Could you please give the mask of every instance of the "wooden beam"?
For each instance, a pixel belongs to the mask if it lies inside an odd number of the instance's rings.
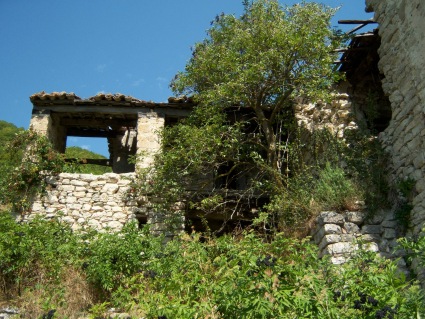
[[[334,50],[332,51],[335,52],[345,52],[358,51],[362,51],[369,50],[372,48],[368,46],[364,46],[364,47],[346,48],[342,48]]]
[[[68,162],[80,164],[90,164],[104,166],[112,166],[111,161],[108,159],[84,159],[86,158],[76,159],[67,158],[66,157],[65,162]]]
[[[144,113],[148,114],[157,113],[173,116],[188,116],[192,109],[183,108],[163,107],[158,108],[154,110],[150,108],[140,107],[133,107],[125,108],[121,107],[101,106],[93,106],[59,105],[45,105],[43,106],[36,106],[33,108],[33,112],[37,112],[41,110],[49,110],[53,113],[65,113],[76,114],[74,113],[91,114],[96,113],[103,114],[107,114],[112,116],[117,115],[122,115],[133,116],[136,118],[139,113]]]
[[[84,129],[73,127],[69,127],[67,130],[66,134],[67,136],[82,137],[94,137],[105,138],[116,137],[117,133],[116,131],[109,131],[92,128],[88,129]]]
[[[133,128],[137,126],[137,119],[130,120],[126,119],[93,119],[65,118],[61,118],[60,125],[65,126],[73,126],[97,128],[103,128],[107,129],[109,126],[114,127],[131,127]]]
[[[367,19],[369,20],[338,20],[338,23],[341,24],[363,24],[365,25],[367,24],[378,23],[372,19]]]

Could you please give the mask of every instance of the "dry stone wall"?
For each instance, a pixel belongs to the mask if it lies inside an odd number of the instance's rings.
[[[403,257],[403,250],[397,250],[397,239],[402,232],[398,222],[393,213],[388,211],[380,211],[371,218],[367,218],[367,213],[360,211],[347,211],[343,213],[330,212],[322,212],[317,219],[317,225],[312,234],[313,239],[318,246],[320,251],[320,256],[330,255],[332,263],[337,264],[344,263],[350,255],[361,247],[366,250],[375,252],[386,258],[394,258]],[[401,258],[399,264],[403,270],[406,265]]]
[[[33,202],[32,210],[23,216],[24,221],[39,215],[49,218],[57,217],[71,225],[74,230],[86,226],[99,230],[109,229],[114,230],[118,230],[122,228],[124,224],[132,220],[136,220],[136,216],[145,213],[138,206],[136,201],[127,199],[131,181],[134,177],[133,173],[125,174],[106,173],[102,175],[61,173],[57,176],[46,177],[47,185],[47,193]]]
[[[379,67],[386,77],[382,80],[384,92],[389,96],[392,110],[392,118],[388,128],[379,136],[392,159],[392,173],[395,181],[402,181],[406,179],[414,179],[415,185],[412,200],[413,208],[409,222],[410,229],[409,235],[419,235],[425,225],[425,49],[425,3],[421,0],[366,0],[367,7],[375,12],[375,19],[379,24],[379,34],[381,38],[381,45],[378,52],[380,56]]]

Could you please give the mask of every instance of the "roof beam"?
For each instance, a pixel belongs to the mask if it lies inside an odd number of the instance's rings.
[[[374,18],[366,20],[338,20],[338,23],[341,24],[363,24],[365,25],[367,24],[378,23],[372,19]]]

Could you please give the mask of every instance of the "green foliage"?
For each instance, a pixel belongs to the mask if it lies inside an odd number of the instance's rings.
[[[308,227],[306,222],[316,215],[321,211],[331,210],[338,211],[346,210],[355,207],[355,202],[361,198],[361,191],[353,180],[349,179],[343,169],[333,164],[327,162],[324,167],[316,166],[304,170],[302,174],[298,174],[289,180],[290,183],[285,191],[274,197],[269,204],[265,207],[268,212],[273,214],[277,219],[274,223],[281,229],[292,229],[294,233],[303,234]]]
[[[73,163],[69,164],[69,162],[67,166],[64,171],[71,172],[76,172],[80,173],[89,174],[99,175],[107,173],[112,172],[112,168],[107,166],[103,166],[91,164],[83,164]],[[74,159],[78,160],[85,159],[106,159],[105,157],[99,154],[83,149],[79,147],[74,146],[72,147],[67,147],[65,153],[65,158],[70,159]]]
[[[111,170],[110,168],[92,167],[96,165],[89,165],[90,167],[65,162],[65,157],[54,150],[50,142],[46,137],[42,136],[31,130],[15,132],[13,137],[6,145],[4,153],[1,153],[2,159],[7,164],[1,168],[2,176],[0,180],[0,203],[5,204],[10,204],[15,212],[21,212],[28,209],[34,196],[44,191],[46,186],[45,181],[46,174],[54,175],[63,172],[68,172],[95,173],[102,174]],[[68,148],[67,157],[80,157],[103,158],[102,156],[76,147]],[[5,135],[9,138],[11,134]]]
[[[178,73],[170,85],[177,94],[194,95],[195,99],[200,102],[199,111],[208,116],[212,108],[216,108],[222,112],[227,108],[237,107],[252,111],[252,122],[257,126],[258,138],[250,143],[259,146],[265,161],[262,168],[279,188],[282,184],[280,173],[285,153],[285,136],[288,132],[284,121],[291,112],[293,98],[303,96],[313,100],[329,98],[330,88],[339,75],[330,65],[335,56],[331,52],[339,43],[339,39],[330,27],[330,19],[335,11],[319,4],[303,2],[291,7],[281,7],[276,0],[259,0],[244,4],[244,13],[239,19],[231,15],[217,16],[208,32],[208,38],[195,45],[192,57],[186,66],[185,71]]]
[[[21,212],[29,208],[31,201],[36,194],[43,190],[45,186],[44,181],[45,173],[53,174],[57,174],[64,170],[65,162],[60,153],[54,151],[48,139],[31,130],[27,130],[16,134],[14,138],[7,146],[7,153],[11,162],[16,163],[14,167],[6,173],[0,183],[0,202],[4,204],[11,204],[15,211]]]
[[[8,154],[7,148],[6,146],[14,139],[15,135],[23,131],[23,128],[18,128],[14,125],[5,121],[0,120],[0,167],[1,173],[5,172],[16,163],[10,161],[10,158]]]
[[[244,233],[239,240],[227,236],[201,243],[196,234],[171,242],[164,247],[161,253],[145,262],[145,271],[128,279],[124,289],[118,289],[113,294],[113,299],[130,307],[129,311],[150,318],[161,316],[169,318],[277,318],[378,318],[380,312],[397,312],[397,318],[404,318],[423,310],[422,297],[417,285],[411,285],[397,271],[395,263],[379,259],[368,253],[361,253],[353,257],[346,265],[338,266],[331,265],[326,259],[318,260],[316,248],[307,242],[286,238],[279,234],[268,244],[252,233]]]
[[[97,234],[90,241],[83,249],[85,255],[84,268],[87,274],[88,280],[104,290],[109,291],[121,285],[122,281],[127,277],[132,275],[141,269],[144,261],[148,256],[144,255],[146,250],[159,241],[153,240],[147,235],[147,231],[141,232],[138,228],[136,223],[128,223],[119,234],[106,232]]]
[[[73,262],[78,258],[77,249],[77,239],[72,233],[71,229],[68,225],[60,223],[55,219],[48,221],[40,219],[35,219],[28,223],[16,223],[12,218],[10,212],[0,212],[0,280],[3,284],[1,287],[4,291],[12,294],[15,291],[22,292],[23,288],[34,285],[38,281],[42,279],[43,283],[57,282],[62,269]]]
[[[252,232],[244,232],[237,238],[226,236],[218,238],[204,238],[201,242],[199,234],[184,235],[165,244],[162,238],[149,235],[148,230],[138,230],[132,223],[117,233],[98,233],[89,231],[73,233],[68,226],[57,221],[36,220],[27,224],[16,224],[7,213],[1,213],[0,218],[0,280],[4,294],[11,298],[21,292],[25,297],[22,301],[33,298],[37,302],[32,309],[23,309],[24,314],[45,312],[49,309],[58,309],[58,317],[67,312],[69,318],[77,318],[87,305],[73,305],[72,312],[69,308],[72,295],[88,295],[77,282],[83,278],[97,288],[99,298],[89,306],[92,318],[101,317],[110,306],[129,312],[132,317],[156,318],[161,315],[170,318],[390,318],[409,318],[417,314],[424,314],[424,298],[417,283],[407,281],[397,269],[396,262],[380,259],[373,254],[361,251],[353,256],[347,264],[337,266],[317,257],[317,247],[308,241],[289,238],[277,233],[269,242]],[[65,272],[70,267],[80,270],[81,274]],[[65,284],[66,275],[72,276],[68,280],[70,284]],[[41,297],[34,295],[43,290]]]
[[[368,211],[372,214],[381,208],[386,208],[390,205],[388,201],[388,195],[390,188],[388,180],[388,170],[390,166],[389,159],[389,154],[385,152],[377,136],[369,134],[363,131],[351,131],[346,133],[347,137],[347,146],[343,152],[345,161],[347,165],[345,169],[348,175],[355,180],[367,205]]]
[[[192,57],[183,72],[178,73],[171,85],[175,93],[193,95],[198,104],[188,118],[173,126],[165,129],[162,136],[163,152],[155,157],[155,168],[142,171],[140,175],[140,184],[135,186],[140,198],[162,198],[153,204],[156,210],[169,211],[176,202],[186,201],[189,207],[206,212],[227,213],[241,209],[241,203],[254,197],[272,198],[285,192],[290,168],[288,163],[292,150],[292,140],[294,133],[293,98],[301,96],[313,99],[328,99],[331,94],[331,86],[339,76],[330,63],[335,59],[332,49],[339,45],[340,37],[330,27],[330,20],[335,10],[318,4],[305,2],[291,7],[283,7],[275,0],[244,1],[244,14],[239,18],[224,14],[216,17],[204,41],[195,45]],[[218,198],[223,198],[222,204],[210,205]]]
[[[338,167],[331,167],[331,163],[326,163],[326,165],[319,173],[318,181],[314,189],[316,199],[315,200],[323,205],[328,205],[322,208],[325,209],[331,209],[340,211],[341,210],[354,205],[354,203],[346,202],[349,200],[354,200],[359,193],[352,182],[346,176],[344,170]]]
[[[395,211],[395,216],[399,222],[400,225],[404,227],[408,227],[410,221],[411,213],[413,206],[411,202],[412,198],[413,190],[415,185],[415,181],[411,178],[407,178],[398,182],[396,186],[398,193],[398,203],[397,207]]]
[[[423,267],[425,267],[425,239],[424,232],[425,234],[425,229],[423,229],[421,234],[414,239],[404,238],[400,238],[399,242],[404,249],[406,250],[407,254],[408,261],[411,263],[416,259],[417,263],[417,266],[422,267],[421,271],[419,267],[419,272],[423,272]]]

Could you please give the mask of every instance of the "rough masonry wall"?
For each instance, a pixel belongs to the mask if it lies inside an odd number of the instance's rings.
[[[31,212],[22,216],[24,220],[31,219],[38,215],[48,218],[52,218],[57,217],[61,220],[70,224],[74,230],[86,226],[100,230],[105,229],[120,230],[127,221],[136,220],[136,214],[140,214],[140,210],[137,206],[137,202],[127,199],[128,192],[130,188],[130,183],[135,174],[121,174],[109,173],[101,175],[60,173],[58,176],[46,178],[48,184],[46,194],[42,196],[33,203]]]
[[[330,211],[320,213],[317,219],[317,224],[311,235],[313,239],[319,248],[320,256],[330,255],[332,263],[337,264],[344,263],[350,256],[350,255],[361,247],[366,250],[375,252],[386,258],[397,258],[403,256],[403,250],[397,250],[397,239],[403,233],[393,212],[383,210],[373,216],[373,218],[367,218],[367,211],[347,211],[343,213],[338,213]],[[402,270],[406,270],[404,260],[400,258],[399,265]]]
[[[327,129],[341,139],[344,135],[345,130],[349,130],[358,129],[357,118],[350,99],[349,95],[345,93],[337,93],[331,103],[310,103],[303,101],[303,99],[298,99],[295,108],[295,115],[298,125],[304,127],[309,131],[312,132],[316,130]]]
[[[416,235],[420,233],[425,224],[425,107],[425,3],[421,0],[366,0],[369,9],[373,9],[375,13],[375,19],[379,24],[379,33],[381,37],[381,45],[378,52],[380,56],[379,68],[384,73],[383,86],[384,91],[389,97],[392,109],[392,118],[388,127],[380,136],[385,147],[392,157],[392,171],[395,181],[404,180],[409,177],[415,181],[415,186],[412,203],[414,207],[409,221],[411,234]]]

